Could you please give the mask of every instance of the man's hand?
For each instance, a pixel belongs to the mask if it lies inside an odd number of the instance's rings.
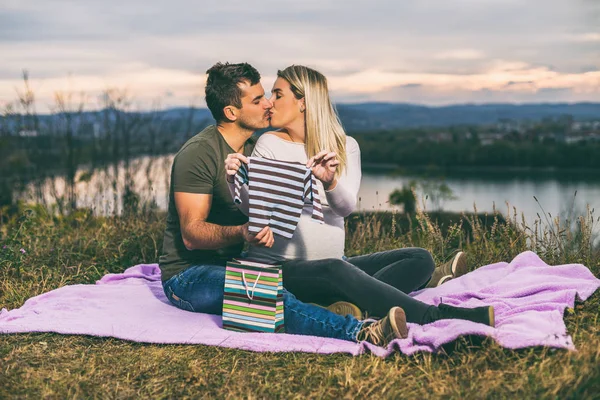
[[[242,162],[248,164],[248,160],[247,157],[240,153],[230,153],[225,160],[225,166],[227,177],[228,182],[233,183],[235,175],[236,175],[240,167]]]
[[[244,238],[244,240],[255,246],[262,246],[270,248],[274,242],[274,238],[273,233],[269,226],[265,226],[260,232],[255,235],[249,232],[248,228],[250,223],[247,223],[242,226],[242,231]]]
[[[311,168],[313,175],[323,183],[325,190],[331,190],[336,186],[335,175],[339,161],[335,152],[329,152],[325,150],[312,157],[307,162],[306,167]]]

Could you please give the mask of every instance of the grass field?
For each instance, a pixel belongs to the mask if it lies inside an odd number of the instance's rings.
[[[578,352],[537,348],[515,351],[503,349],[491,341],[460,340],[436,354],[396,355],[384,360],[371,356],[257,353],[196,345],[149,345],[104,338],[50,334],[0,335],[0,398],[214,398],[600,398],[600,296],[597,292],[586,302],[564,317]],[[50,216],[42,207],[23,207],[17,212],[0,214],[0,308],[18,308],[28,298],[68,284],[93,282],[108,272],[120,272],[129,266],[143,262],[156,262],[161,246],[165,214],[155,213],[126,217],[95,217],[84,211],[65,217]],[[347,251],[349,255],[407,246],[419,246],[429,249],[439,262],[446,261],[457,248],[465,250],[473,267],[510,259],[524,250],[535,250],[548,264],[583,263],[600,277],[600,252],[592,246],[594,215],[590,212],[576,221],[551,221],[543,227],[541,222],[528,227],[515,215],[486,219],[464,216],[452,222],[421,213],[408,221],[404,215],[356,215],[347,236]]]

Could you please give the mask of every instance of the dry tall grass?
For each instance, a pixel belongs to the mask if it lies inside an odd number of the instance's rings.
[[[596,294],[565,317],[568,330],[578,348],[577,352],[536,348],[515,351],[503,349],[491,341],[462,339],[437,354],[397,355],[384,360],[371,356],[255,353],[204,346],[139,344],[114,339],[50,334],[0,335],[0,398],[191,398],[204,397],[235,398],[536,398],[597,398],[600,391],[600,296]],[[161,246],[164,215],[159,213],[125,217],[95,217],[90,213],[81,211],[65,217],[48,214],[43,207],[24,207],[15,215],[2,217],[0,260],[0,307],[17,308],[28,298],[67,284],[92,283],[106,273],[121,271],[132,264],[156,261]],[[524,250],[533,249],[549,264],[572,262],[583,263],[600,277],[600,255],[593,245],[594,214],[590,211],[574,225],[557,219],[550,227],[540,221],[530,228],[513,214],[486,227],[477,217],[465,216],[444,230],[422,211],[411,222],[413,228],[401,233],[396,226],[405,215],[394,215],[390,225],[376,215],[364,215],[361,223],[348,234],[347,249],[353,254],[405,246],[420,246],[431,250],[440,262],[446,260],[458,246],[465,250],[473,267],[511,258]]]

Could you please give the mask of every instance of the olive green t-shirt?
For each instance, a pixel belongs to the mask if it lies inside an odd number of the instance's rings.
[[[212,203],[208,217],[206,221],[212,223],[223,226],[233,226],[245,224],[249,220],[233,202],[227,185],[224,162],[228,154],[236,152],[227,143],[213,124],[187,141],[175,156],[171,172],[168,212],[162,254],[159,261],[163,282],[192,265],[204,264],[223,265],[230,258],[239,256],[243,243],[238,244],[216,250],[189,250],[185,248],[181,234],[179,218],[174,199],[174,192],[182,192],[202,194],[212,194]],[[254,146],[254,139],[249,139],[244,146],[244,155],[250,155]]]

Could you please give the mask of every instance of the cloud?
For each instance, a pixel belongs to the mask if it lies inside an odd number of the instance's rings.
[[[532,101],[541,100],[548,101],[554,96],[561,101],[582,101],[600,101],[600,71],[581,73],[564,73],[553,71],[546,67],[534,66],[519,62],[495,60],[487,70],[480,73],[464,75],[411,72],[392,72],[374,68],[362,69],[356,72],[351,71],[328,76],[329,86],[335,100],[339,102],[349,102],[373,100],[394,101],[414,101],[438,104],[452,101]],[[93,75],[73,75],[59,78],[33,79],[32,86],[39,100],[44,103],[51,104],[56,91],[86,92],[90,101],[87,107],[94,108],[100,105],[92,100],[108,88],[118,88],[126,91],[140,108],[149,107],[161,97],[163,106],[186,106],[190,104],[204,107],[203,94],[205,79],[204,73],[196,73],[181,69],[150,68],[146,65],[132,63],[113,70],[110,74],[100,77]],[[6,98],[0,98],[5,103],[15,99],[15,87],[21,87],[20,83],[9,80],[0,80],[0,93],[11,93]],[[268,92],[275,79],[274,71],[267,71],[263,76],[262,82]]]
[[[399,87],[407,89],[414,88],[418,88],[423,86],[422,84],[416,83],[407,83],[409,84],[400,85]]]
[[[534,91],[537,89],[536,84],[534,81],[528,80],[530,81],[510,81],[506,83],[503,88],[504,90],[521,91]]]
[[[164,106],[170,106],[196,104],[204,105],[203,98],[203,89],[206,77],[183,71],[157,69],[137,68],[132,65],[130,70],[107,76],[102,78],[92,75],[70,76],[62,78],[50,78],[42,80],[31,80],[31,86],[38,101],[51,107],[55,96],[57,92],[72,93],[85,93],[88,100],[86,106],[93,109],[102,106],[95,101],[105,90],[117,89],[125,93],[136,104],[141,108],[147,108],[166,93],[171,93],[173,96],[166,96]],[[0,102],[9,103],[15,99],[16,90],[23,87],[22,83],[3,80],[0,80],[0,93],[11,93],[10,97],[0,98]]]
[[[146,103],[166,92],[173,93],[165,100],[170,103],[186,103],[201,96],[204,71],[216,61],[248,61],[260,70],[267,91],[274,80],[275,72],[291,64],[309,65],[325,73],[340,99],[370,98],[398,86],[414,91],[422,86],[440,94],[467,91],[511,91],[515,96],[548,86],[573,87],[573,97],[584,91],[589,98],[599,91],[595,67],[597,63],[597,21],[590,17],[600,10],[597,2],[553,0],[432,0],[425,2],[399,2],[392,0],[304,0],[300,2],[282,2],[278,0],[210,2],[175,0],[167,4],[140,0],[87,0],[81,3],[68,0],[40,1],[4,0],[0,6],[0,104],[12,101],[23,68],[29,69],[41,100],[51,102],[53,92],[68,87],[95,93],[105,87],[123,85]]]
[[[569,37],[572,41],[579,42],[600,42],[600,33],[582,33],[584,34],[580,34],[570,35]]]
[[[524,63],[498,60],[493,67],[483,73],[467,75],[410,73],[391,73],[374,69],[332,80],[331,86],[336,92],[337,98],[343,98],[344,93],[358,92],[371,98],[389,101],[410,101],[416,94],[420,100],[437,103],[449,98],[458,99],[472,98],[476,99],[489,98],[500,98],[513,101],[530,99],[545,99],[549,93],[555,94],[560,91],[563,101],[568,94],[580,100],[593,101],[600,101],[600,72],[576,73],[560,73],[544,67],[531,66]],[[407,99],[404,95],[413,96]]]
[[[591,72],[595,72],[600,71],[600,67],[599,67],[595,65],[585,65],[587,66],[583,66],[580,68],[580,72],[584,73]]]
[[[485,57],[484,53],[478,50],[472,49],[456,49],[454,50],[444,51],[433,56],[434,59],[443,60],[472,60],[481,59]]]
[[[486,88],[478,90],[456,90],[450,91],[440,90],[434,87],[422,86],[418,88],[412,88],[408,89],[402,86],[398,86],[367,96],[363,96],[359,101],[385,101],[404,102],[433,105],[445,105],[461,103],[473,103],[477,104],[490,103],[519,103],[542,102],[562,102],[585,101],[590,99],[580,94],[574,93],[569,88],[547,89],[543,89],[526,92],[499,90]],[[596,96],[596,101],[600,98]]]

